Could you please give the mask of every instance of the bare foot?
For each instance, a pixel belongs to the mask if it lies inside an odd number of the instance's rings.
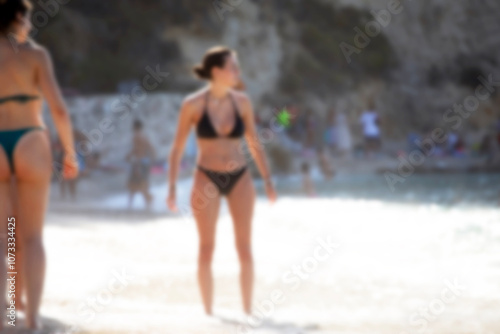
[[[219,317],[215,316],[211,313],[210,314],[206,313],[204,313],[200,320],[203,324],[205,326],[216,326],[220,325],[220,321]]]
[[[261,314],[253,312],[249,313],[245,311],[243,317],[243,322],[245,325],[247,329],[254,328],[252,329],[259,328],[266,320],[267,322],[267,318]]]
[[[25,302],[21,300],[23,299],[14,298],[14,304],[16,308],[16,312],[24,312],[26,308]],[[6,305],[10,305],[10,300],[8,299],[6,303]],[[1,334],[1,330],[0,328],[0,332]]]
[[[35,334],[36,332],[36,330],[40,330],[42,329],[42,324],[40,320],[37,316],[27,316],[26,319],[26,324],[27,328],[32,329],[30,330],[35,330]]]
[[[26,306],[22,298],[15,298],[14,300],[15,302],[16,310],[24,312],[26,308]]]

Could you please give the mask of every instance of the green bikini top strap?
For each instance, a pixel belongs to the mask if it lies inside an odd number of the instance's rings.
[[[29,95],[15,95],[13,96],[6,97],[4,98],[0,98],[0,104],[6,103],[7,102],[14,101],[22,103],[26,103],[30,101],[35,100],[40,98],[39,96]]]

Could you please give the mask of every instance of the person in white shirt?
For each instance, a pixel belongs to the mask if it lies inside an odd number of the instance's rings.
[[[369,108],[363,112],[360,118],[360,123],[362,127],[363,134],[365,142],[365,155],[369,156],[380,148],[381,143],[380,134],[381,136],[380,127],[380,119],[378,113],[375,111],[373,103],[370,103]]]

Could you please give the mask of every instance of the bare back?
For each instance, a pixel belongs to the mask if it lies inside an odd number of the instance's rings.
[[[137,159],[147,158],[154,159],[155,153],[154,155],[154,150],[148,138],[141,133],[139,133],[134,135],[133,142],[133,146],[131,151],[129,155],[130,157],[139,158]]]
[[[0,75],[0,99],[11,96],[24,95],[38,96],[41,98],[25,103],[20,103],[13,101],[0,104],[0,130],[14,129],[32,126],[44,126],[41,113],[42,107],[42,97],[39,85],[40,49],[34,44],[26,44],[14,46],[5,39],[0,42]]]

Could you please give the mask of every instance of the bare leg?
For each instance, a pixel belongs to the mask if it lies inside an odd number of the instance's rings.
[[[74,201],[76,200],[76,186],[77,180],[69,180],[68,183],[71,199]]]
[[[24,287],[25,282],[24,279],[24,247],[22,243],[23,239],[18,233],[16,233],[15,257],[16,265],[16,282],[15,286],[16,290],[15,296],[13,299],[15,302],[16,309],[23,311],[25,310],[24,297],[25,290]],[[17,219],[19,210],[17,200],[18,196],[16,186],[16,182],[14,177],[12,177],[11,181],[10,197],[12,201],[12,216]],[[16,229],[16,232],[19,232],[20,231]]]
[[[33,131],[21,138],[15,150],[14,157],[16,172],[19,212],[18,211],[19,224],[16,225],[23,240],[24,250],[27,305],[26,306],[26,321],[28,328],[35,329],[42,328],[39,319],[39,313],[45,277],[45,252],[42,237],[43,222],[48,200],[51,172],[51,165],[50,142],[46,133],[39,131]]]
[[[2,147],[0,147],[0,220],[0,251],[1,249],[0,258],[0,292],[3,296],[0,300],[0,311],[2,314],[6,314],[7,305],[5,297],[6,295],[7,263],[5,259],[7,254],[7,227],[8,223],[7,219],[12,216],[12,204],[10,198],[10,187],[11,177],[6,155]],[[4,327],[4,316],[0,321],[0,332]]]
[[[148,211],[149,210],[151,209],[151,205],[153,200],[153,196],[151,194],[149,190],[149,186],[144,186],[141,192],[142,192],[142,194],[146,203],[146,207]]]
[[[212,315],[213,293],[213,277],[211,267],[215,243],[216,221],[217,221],[220,205],[220,197],[214,188],[207,176],[197,170],[194,176],[194,183],[191,195],[191,205],[193,214],[196,221],[199,235],[198,279],[199,285],[206,314]]]
[[[251,246],[252,234],[251,227],[256,194],[250,173],[247,171],[238,181],[232,190],[227,199],[233,222],[235,233],[236,248],[238,253],[241,271],[240,276],[240,282],[244,312],[250,315],[251,311],[254,277],[254,268],[252,250]]]

